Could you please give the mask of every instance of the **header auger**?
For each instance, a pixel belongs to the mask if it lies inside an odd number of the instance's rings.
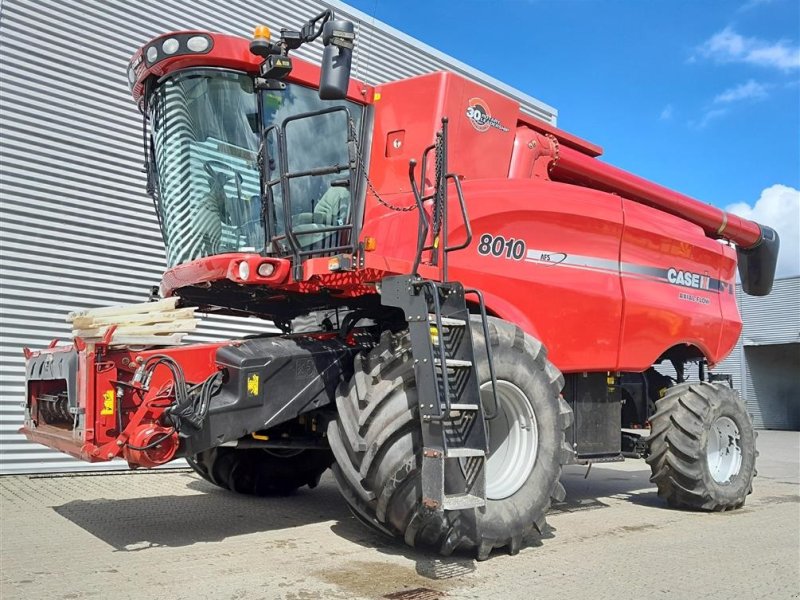
[[[187,31],[157,36],[134,54],[128,70],[132,94],[143,115],[148,185],[161,226],[168,262],[158,302],[84,312],[72,343],[26,353],[27,385],[25,436],[92,463],[122,457],[132,468],[153,467],[182,456],[210,483],[244,494],[284,494],[316,482],[330,466],[348,506],[360,521],[411,544],[440,552],[471,551],[484,560],[495,546],[515,554],[533,527],[542,532],[551,502],[563,500],[561,465],[647,458],[660,493],[670,504],[706,510],[741,507],[754,479],[754,432],[739,396],[706,372],[730,352],[742,329],[734,294],[737,259],[745,292],[763,296],[771,289],[778,246],[775,232],[597,161],[601,148],[522,113],[516,101],[453,73],[434,73],[372,87],[349,78],[355,27],[327,10],[273,41],[267,28],[259,26],[252,41],[218,33]],[[273,321],[282,332],[210,344],[182,344],[182,333],[194,327],[193,309],[210,314],[248,315]],[[290,51],[320,38],[324,46],[321,68],[293,58]],[[674,380],[653,369],[665,360],[676,368]],[[702,383],[689,385],[683,375],[695,363]]]

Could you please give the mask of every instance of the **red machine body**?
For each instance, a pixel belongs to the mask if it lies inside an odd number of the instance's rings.
[[[370,175],[382,196],[400,206],[410,202],[406,163],[430,144],[435,122],[450,114],[453,152],[449,167],[461,177],[475,241],[470,248],[451,257],[452,278],[483,290],[491,313],[518,324],[547,345],[555,364],[564,371],[644,370],[672,346],[687,345],[696,348],[714,364],[726,356],[737,340],[741,326],[733,294],[736,264],[735,250],[708,237],[699,224],[675,215],[682,206],[694,221],[707,224],[722,211],[669,191],[647,195],[647,204],[621,188],[626,181],[640,191],[663,189],[593,159],[599,148],[521,114],[516,102],[454,74],[440,73],[376,87],[375,126]],[[380,240],[375,253],[410,261],[413,251],[414,216],[393,212],[374,202],[367,209],[363,234]],[[718,235],[754,244],[751,229],[757,225],[730,216],[728,229]],[[574,163],[592,165],[581,171],[585,181],[611,191],[561,182],[575,173]],[[478,105],[491,115],[490,126],[476,126],[468,111]],[[463,223],[449,234],[452,241],[464,239]],[[408,243],[381,244],[381,240],[401,240],[404,234]],[[480,245],[485,235],[491,238],[488,251]],[[671,198],[669,211],[655,207]]]
[[[547,344],[555,363],[564,371],[607,370],[643,370],[673,346],[688,345],[715,364],[725,357],[737,341],[741,325],[733,294],[736,267],[735,250],[711,238],[724,238],[747,247],[759,242],[759,226],[600,162],[599,147],[522,113],[518,102],[454,73],[436,73],[373,87],[352,81],[348,97],[372,105],[374,122],[368,176],[379,195],[392,205],[413,205],[408,176],[408,161],[433,143],[437,125],[444,116],[450,119],[452,146],[449,168],[460,175],[476,241],[471,248],[452,256],[452,276],[484,292],[490,313],[518,324]],[[364,269],[347,273],[328,269],[328,258],[306,260],[302,280],[291,278],[287,260],[220,255],[177,266],[164,274],[163,293],[170,294],[196,283],[227,279],[241,285],[266,286],[310,293],[324,289],[345,297],[376,292],[370,285],[387,273],[405,273],[413,262],[416,214],[391,211],[368,193],[361,237],[377,239],[376,250],[365,254]],[[133,98],[140,100],[143,79],[191,66],[209,64],[256,71],[261,60],[248,53],[247,40],[214,34],[214,50],[208,55],[171,58],[148,71],[136,54],[132,64],[139,64]],[[236,274],[236,265],[243,260],[273,262],[279,266],[270,277],[242,281]],[[289,80],[311,86],[318,80],[320,70],[297,59]],[[502,255],[478,252],[478,243],[483,235],[505,240]],[[515,258],[504,247],[522,241],[525,257]],[[464,226],[453,219],[452,241],[464,236]],[[485,125],[475,122],[479,114],[489,115]],[[430,183],[434,165],[429,163],[425,179]]]
[[[414,211],[393,210],[414,205],[408,177],[408,163],[435,142],[435,133],[443,118],[449,119],[451,150],[448,169],[459,176],[474,237],[468,248],[451,256],[449,277],[483,292],[489,313],[516,324],[545,344],[555,365],[564,372],[644,371],[674,348],[687,357],[705,357],[712,366],[725,358],[737,340],[742,326],[735,299],[736,250],[722,239],[746,249],[760,244],[763,230],[754,224],[600,162],[601,148],[522,113],[519,102],[454,73],[436,73],[373,87],[352,80],[347,98],[366,106],[371,125],[367,189],[359,241],[363,245],[356,265],[345,269],[337,258],[319,257],[306,260],[298,277],[288,259],[256,253],[225,253],[180,264],[164,273],[161,294],[183,296],[189,291],[227,281],[243,294],[268,288],[278,298],[299,294],[355,299],[378,294],[383,276],[409,273],[414,260],[418,217]],[[124,456],[131,464],[150,467],[171,460],[180,445],[176,434],[160,425],[169,391],[167,373],[157,370],[146,394],[124,392],[134,386],[137,365],[163,350],[136,351],[76,340],[74,345],[40,351],[55,356],[72,355],[78,362],[76,390],[86,426],[79,431],[62,418],[61,425],[28,424],[22,430],[28,437],[90,462]],[[180,70],[198,66],[231,69],[257,75],[262,59],[250,53],[247,40],[217,33],[180,32],[184,35],[206,36],[213,42],[207,52],[172,56],[149,66],[144,53],[152,41],[134,55],[129,72],[134,99],[142,108],[146,82]],[[215,358],[219,348],[242,342],[174,347],[165,352],[185,368],[187,381],[201,381],[220,369]],[[320,76],[319,68],[296,59],[287,81],[314,88]],[[30,381],[28,388],[30,414],[37,414],[50,382]],[[451,244],[464,240],[467,225],[454,216],[449,233]],[[441,268],[423,263],[420,276],[438,280]],[[429,164],[422,183],[431,185],[435,165]],[[450,194],[450,215],[460,214],[454,194]],[[263,262],[273,265],[269,276],[257,275]],[[240,263],[247,262],[249,276],[242,279]]]

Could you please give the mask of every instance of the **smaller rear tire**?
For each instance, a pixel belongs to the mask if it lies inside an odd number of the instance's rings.
[[[651,481],[657,485],[659,496],[664,498],[671,507],[716,511],[723,511],[741,507],[752,490],[752,482],[755,475],[756,437],[751,418],[738,394],[728,386],[705,382],[691,384],[685,383],[672,387],[656,404],[657,411],[651,419],[652,429],[648,439],[649,453],[647,460],[652,472]]]

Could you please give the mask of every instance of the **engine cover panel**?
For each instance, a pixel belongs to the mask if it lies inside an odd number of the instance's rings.
[[[220,347],[215,359],[225,374],[221,389],[211,400],[207,416],[201,430],[184,440],[183,454],[192,454],[296,418],[301,414],[335,402],[336,391],[340,383],[352,373],[354,356],[365,348],[371,337],[355,335],[346,341],[334,335],[321,334],[256,338]]]

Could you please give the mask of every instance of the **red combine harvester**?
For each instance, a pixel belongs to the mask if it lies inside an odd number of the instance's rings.
[[[542,532],[550,502],[563,500],[561,465],[647,458],[660,495],[672,506],[715,511],[741,507],[751,490],[756,452],[752,422],[736,392],[706,371],[732,350],[742,329],[734,294],[736,266],[746,293],[763,296],[771,291],[779,242],[775,232],[602,163],[601,148],[521,113],[518,102],[454,73],[435,73],[372,87],[350,79],[354,25],[325,11],[296,31],[283,30],[275,43],[261,26],[251,41],[216,33],[185,31],[156,37],[134,54],[127,75],[143,117],[148,186],[162,229],[168,262],[160,293],[174,308],[191,307],[212,314],[253,316],[273,321],[283,333],[205,344],[155,346],[115,337],[113,325],[100,335],[27,353],[27,408],[23,432],[30,439],[90,462],[124,458],[132,468],[153,467],[184,456],[203,478],[221,487],[248,494],[286,493],[316,482],[330,467],[354,516],[375,529],[445,554],[466,549],[484,560],[495,546],[515,554],[532,527]],[[292,58],[289,52],[320,37],[324,48],[321,68]],[[675,366],[676,378],[667,378],[652,367],[665,361]],[[701,382],[686,383],[685,369],[694,363]]]

